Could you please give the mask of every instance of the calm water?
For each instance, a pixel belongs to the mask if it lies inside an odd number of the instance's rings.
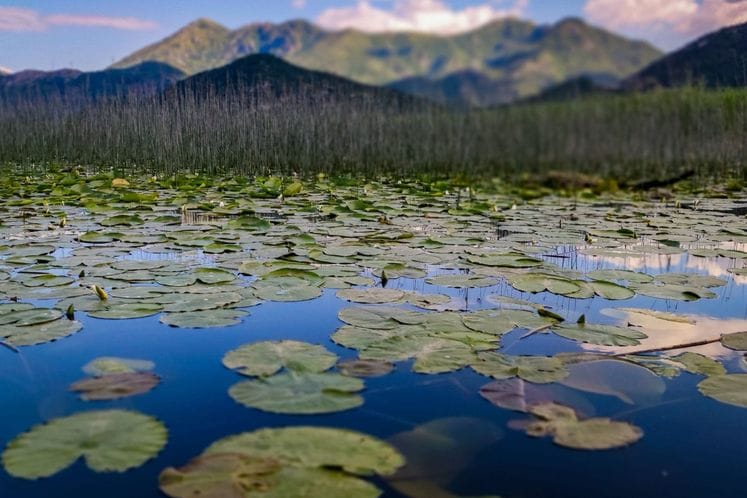
[[[132,409],[157,417],[169,427],[169,444],[157,457],[141,467],[122,474],[95,474],[81,461],[53,477],[34,481],[13,479],[0,469],[0,497],[5,498],[154,498],[162,496],[157,487],[158,475],[167,466],[182,466],[216,440],[229,435],[265,427],[308,425],[350,428],[385,439],[431,421],[448,417],[474,417],[475,433],[487,426],[496,427],[500,435],[479,445],[465,445],[463,459],[446,488],[456,496],[500,495],[505,498],[650,497],[706,498],[744,498],[744,473],[747,468],[747,411],[701,396],[695,386],[703,377],[686,373],[666,381],[667,391],[658,401],[631,406],[613,397],[585,393],[566,387],[557,387],[600,416],[615,417],[642,427],[645,437],[628,448],[599,452],[575,451],[554,446],[550,438],[534,439],[509,427],[509,422],[527,417],[495,407],[477,393],[490,380],[467,369],[451,374],[429,376],[410,373],[410,362],[399,363],[394,374],[366,380],[365,403],[361,408],[329,415],[303,416],[277,415],[243,407],[228,397],[227,389],[242,378],[219,362],[226,352],[246,343],[272,339],[294,339],[323,345],[343,358],[354,358],[357,352],[339,347],[328,338],[341,324],[337,311],[352,304],[336,299],[334,290],[327,290],[320,299],[296,303],[264,303],[251,309],[241,325],[224,329],[190,330],[168,328],[158,322],[158,317],[119,321],[94,320],[79,313],[84,331],[60,341],[22,349],[20,355],[0,347],[0,442],[1,446],[39,422],[83,411],[110,408]],[[494,293],[530,299],[565,315],[586,314],[588,322],[613,323],[612,319],[599,311],[612,305],[743,319],[747,318],[747,285],[730,280],[728,286],[716,289],[718,299],[681,303],[639,296],[617,305],[601,299],[575,300],[544,293],[533,296],[516,292],[506,284],[465,292],[427,285],[421,280],[393,279],[388,287],[449,294],[466,299],[469,310],[493,306],[484,297]],[[149,393],[118,401],[87,403],[68,391],[69,384],[84,377],[80,367],[99,355],[153,360],[163,383]],[[651,273],[686,271],[725,276],[730,260],[677,256],[659,256],[638,264],[636,270]],[[539,334],[520,341],[525,331],[515,331],[503,338],[503,349],[515,355],[579,350],[578,344],[552,335]],[[575,256],[567,260],[551,260],[558,265],[585,270],[618,266],[618,262]],[[738,354],[723,360],[731,372],[741,371]],[[374,480],[387,496],[401,496],[381,479]]]

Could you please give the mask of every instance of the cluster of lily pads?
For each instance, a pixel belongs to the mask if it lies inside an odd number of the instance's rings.
[[[747,351],[747,337],[743,331],[720,328],[703,317],[671,314],[631,307],[609,309],[610,321],[595,324],[567,309],[539,304],[538,296],[554,295],[567,300],[603,299],[610,305],[638,297],[685,302],[717,298],[718,290],[745,273],[747,222],[727,213],[736,203],[716,198],[705,203],[670,205],[615,199],[602,202],[541,199],[521,205],[512,195],[448,191],[449,186],[411,182],[343,185],[322,178],[313,184],[271,178],[250,180],[191,177],[131,179],[65,173],[32,178],[11,175],[0,182],[2,220],[0,234],[0,342],[12,350],[63,339],[85,329],[79,318],[84,312],[93,328],[101,320],[131,320],[157,316],[164,326],[193,329],[236,326],[249,319],[251,308],[269,302],[309,301],[331,292],[350,305],[338,313],[342,325],[330,334],[331,341],[358,354],[345,361],[324,346],[288,340],[254,342],[225,353],[222,365],[248,378],[232,386],[227,394],[242,406],[274,413],[310,415],[355,409],[363,404],[364,377],[387,375],[401,362],[411,361],[414,373],[433,375],[469,369],[492,380],[479,393],[497,407],[523,412],[531,417],[515,424],[531,436],[551,436],[559,446],[589,450],[612,449],[637,442],[644,431],[626,422],[582,415],[583,411],[558,398],[549,387],[558,383],[582,391],[614,395],[627,402],[633,400],[625,385],[612,389],[595,382],[607,369],[622,368],[630,383],[663,390],[661,378],[688,372],[706,377],[697,386],[702,394],[728,404],[747,408],[747,374],[730,373],[721,358],[682,350],[693,346],[663,331],[678,330],[695,345],[713,344],[724,350]],[[380,490],[360,476],[394,476],[406,462],[396,447],[369,436],[340,429],[294,427],[260,430],[219,440],[185,466],[163,471],[159,488],[169,496],[377,496]],[[8,443],[2,463],[11,476],[29,479],[51,476],[81,458],[96,472],[123,471],[140,466],[160,452],[168,439],[164,423],[134,411],[100,410],[70,415],[35,427]],[[84,368],[89,377],[70,386],[86,401],[112,400],[147,392],[161,382],[150,362],[99,357]],[[683,256],[729,261],[723,274],[644,272],[646,259]],[[513,355],[501,347],[503,338],[520,329],[526,340],[548,333],[568,340],[568,352],[554,355]],[[585,273],[571,262],[577,255],[599,263]],[[481,293],[477,310],[467,292]],[[720,211],[720,221],[702,209]],[[403,283],[419,281],[422,291]]]

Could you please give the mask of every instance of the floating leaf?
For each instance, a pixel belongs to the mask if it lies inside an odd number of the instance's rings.
[[[199,282],[208,285],[222,284],[234,281],[237,277],[231,272],[217,268],[199,268],[194,271],[194,274]]]
[[[363,398],[356,393],[364,388],[363,382],[358,379],[332,373],[298,373],[293,371],[268,377],[245,381],[232,386],[228,394],[236,401],[245,406],[275,413],[298,414],[314,414],[338,412],[355,408],[363,404]]]
[[[159,304],[149,303],[119,303],[110,305],[88,312],[89,316],[94,318],[118,320],[125,319],[133,319],[151,316],[159,313],[163,310],[163,306]]]
[[[386,375],[392,372],[395,366],[392,363],[384,360],[360,359],[353,359],[340,362],[337,365],[338,370],[345,375],[355,377],[378,377]]]
[[[561,324],[556,326],[552,329],[554,333],[562,337],[580,342],[606,346],[628,346],[639,345],[641,339],[647,338],[646,334],[638,330],[631,328],[626,328],[608,325],[603,325],[583,323],[577,323],[575,324]]]
[[[44,308],[28,308],[8,312],[0,315],[0,326],[11,325],[19,327],[42,324],[52,322],[61,318],[63,314],[60,310]]]
[[[698,390],[704,395],[723,403],[745,408],[747,408],[747,374],[730,374],[709,377],[698,384]]]
[[[390,445],[371,436],[344,429],[313,427],[286,427],[288,428],[264,429],[228,437],[213,444],[206,450],[204,454],[224,454],[231,453],[247,455],[257,458],[268,458],[276,460],[285,465],[303,468],[322,468],[341,469],[346,472],[359,475],[391,475],[405,463],[400,453]]]
[[[406,293],[400,290],[379,288],[370,288],[366,289],[344,289],[337,292],[337,297],[341,299],[364,304],[379,304],[401,302],[406,297]]]
[[[145,360],[131,359],[111,357],[101,357],[93,360],[83,367],[84,373],[96,377],[111,374],[125,373],[144,372],[152,370],[155,366],[153,362]]]
[[[488,352],[479,354],[477,360],[470,365],[477,373],[498,379],[505,379],[516,377],[535,383],[549,383],[558,381],[568,376],[568,372],[562,362],[556,358],[540,356],[511,356],[499,353]]]
[[[529,273],[510,278],[509,283],[516,289],[523,292],[535,293],[548,292],[561,295],[569,295],[581,291],[580,285],[570,280],[552,275],[537,273]]]
[[[83,326],[80,322],[63,319],[58,319],[51,322],[34,325],[24,326],[4,325],[0,326],[0,337],[4,341],[15,346],[27,346],[45,343],[63,338],[71,335],[81,330]]]
[[[2,456],[6,471],[13,476],[28,479],[34,479],[51,476],[68,467],[80,458],[84,458],[89,468],[97,472],[122,472],[142,465],[161,451],[167,441],[167,431],[163,424],[154,418],[136,412],[117,410],[86,412],[53,420],[46,424],[36,426],[11,441]]]
[[[738,332],[734,333],[725,335],[721,337],[721,343],[726,347],[733,350],[740,351],[747,351],[747,332]]]
[[[73,383],[70,387],[70,391],[79,392],[82,399],[87,401],[98,400],[113,400],[132,396],[150,391],[159,384],[160,378],[156,375],[149,372],[128,372],[124,373],[107,374],[103,376],[90,379],[86,379]]]
[[[178,313],[167,313],[161,316],[160,322],[172,327],[192,329],[216,328],[233,326],[241,323],[241,319],[249,314],[243,311],[232,309],[216,309],[212,310]]]
[[[284,367],[294,371],[320,373],[331,368],[337,360],[337,356],[331,353],[321,346],[297,341],[285,340],[283,341],[267,341],[244,345],[226,354],[223,359],[223,363],[227,368],[235,370],[242,375],[253,376],[268,376],[276,373]]]
[[[428,278],[426,282],[432,285],[457,288],[469,288],[490,287],[498,284],[498,279],[491,277],[486,277],[478,275],[454,274],[447,275],[440,275]]]
[[[605,450],[623,447],[636,442],[644,436],[641,429],[628,423],[613,421],[607,418],[595,418],[579,421],[573,409],[552,403],[530,407],[529,412],[542,420],[530,423],[527,429],[527,434],[536,437],[552,435],[554,443],[564,447],[581,450]]]
[[[707,376],[722,375],[726,374],[726,369],[722,364],[708,357],[692,352],[686,352],[673,357],[671,359],[683,365],[688,372]]]

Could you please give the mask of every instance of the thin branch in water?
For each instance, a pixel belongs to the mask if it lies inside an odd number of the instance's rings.
[[[687,343],[663,347],[628,352],[611,355],[613,357],[620,357],[632,355],[638,355],[661,352],[681,349],[685,349],[712,344],[721,341],[721,335],[718,338]]]
[[[11,350],[16,353],[20,353],[20,350],[14,346],[6,342],[2,341],[0,341],[0,346],[3,346]]]

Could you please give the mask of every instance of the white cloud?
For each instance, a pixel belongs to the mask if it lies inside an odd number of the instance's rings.
[[[12,74],[13,72],[14,71],[4,66],[0,66],[0,75],[7,74]]]
[[[502,6],[505,2],[495,1],[462,8],[453,7],[443,0],[393,0],[389,8],[377,6],[370,0],[358,0],[354,6],[328,9],[321,13],[316,20],[317,24],[328,29],[337,30],[350,28],[368,32],[395,31],[415,31],[434,32],[442,34],[451,34],[468,31],[495,20],[511,16],[519,17],[523,15],[529,0],[514,0],[511,5]]]
[[[157,23],[133,17],[116,17],[92,15],[59,14],[43,15],[37,11],[29,9],[13,7],[0,7],[0,31],[14,31],[18,32],[29,31],[45,31],[51,27],[60,26],[101,27],[124,30],[144,30],[157,28]]]
[[[669,33],[675,36],[691,38],[730,25],[747,22],[747,0],[587,0],[584,11],[588,19],[607,28],[623,30],[646,30],[652,33]]]
[[[293,8],[298,9],[303,9],[305,8],[307,4],[307,0],[292,0],[291,4]]]

